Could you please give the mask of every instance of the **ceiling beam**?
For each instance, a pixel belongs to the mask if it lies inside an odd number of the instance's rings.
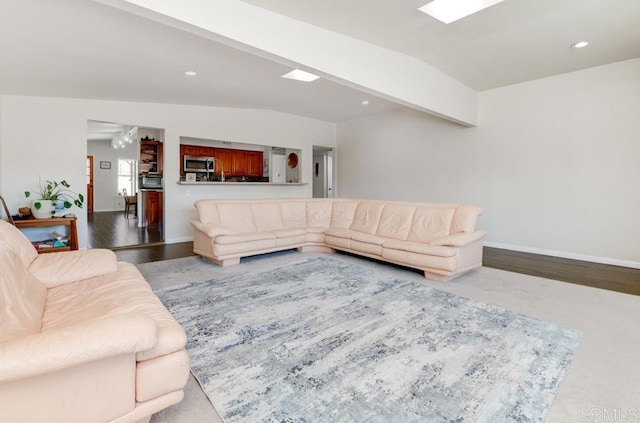
[[[326,79],[399,104],[431,114],[467,126],[475,126],[477,122],[477,92],[424,62],[413,57],[277,14],[237,0],[94,0],[230,46],[281,64],[299,68],[318,75]]]

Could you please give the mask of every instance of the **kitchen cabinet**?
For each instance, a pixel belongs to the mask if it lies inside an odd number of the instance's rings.
[[[201,146],[191,145],[180,145],[181,152],[181,156],[188,155],[194,156],[198,156],[213,157],[214,155],[214,148],[212,147]]]
[[[231,176],[233,173],[233,163],[232,150],[226,149],[220,149],[216,148],[214,151],[214,157],[218,160],[215,160],[215,173],[218,174],[224,169],[225,176]]]
[[[162,174],[163,149],[163,145],[160,141],[144,139],[140,141],[140,173],[145,174]]]
[[[248,151],[247,154],[247,176],[259,177],[263,177],[263,153],[256,151]]]
[[[222,169],[227,177],[238,176],[263,177],[263,153],[259,151],[240,150],[232,149],[181,144],[180,148],[180,162],[181,171],[183,171],[184,155],[215,157],[215,173],[219,174]]]
[[[247,152],[242,150],[232,150],[232,176],[243,176],[247,174]]]
[[[144,226],[158,225],[162,224],[162,191],[145,191],[144,194],[146,204],[145,205],[146,217],[146,225]]]

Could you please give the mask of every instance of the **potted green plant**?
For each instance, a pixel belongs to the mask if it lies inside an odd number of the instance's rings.
[[[33,193],[34,198],[32,202],[32,213],[35,218],[49,218],[55,214],[55,205],[62,205],[63,209],[68,209],[75,205],[80,208],[83,208],[84,198],[83,194],[78,194],[70,190],[70,185],[64,180],[60,181],[47,181],[43,183],[39,181],[36,191],[24,191],[25,198],[30,198]]]

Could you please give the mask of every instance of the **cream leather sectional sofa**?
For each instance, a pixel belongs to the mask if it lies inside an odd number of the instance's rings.
[[[445,281],[482,265],[482,240],[488,232],[475,229],[476,220],[483,210],[477,207],[468,205],[418,203],[347,199],[221,200],[205,199],[194,202],[200,219],[192,222],[194,229],[194,252],[223,266],[239,263],[241,257],[294,248],[302,252],[340,250],[422,270],[428,279]]]
[[[0,422],[49,422],[72,423],[103,422],[119,423],[148,421],[152,414],[182,400],[184,387],[189,373],[189,360],[185,350],[186,338],[184,331],[163,305],[134,265],[127,263],[119,263],[111,250],[89,250],[52,253],[39,255],[20,231],[7,222],[0,220],[0,362]]]

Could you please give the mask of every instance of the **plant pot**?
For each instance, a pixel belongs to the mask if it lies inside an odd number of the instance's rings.
[[[55,209],[54,201],[50,200],[33,200],[32,204],[32,208],[31,208],[33,216],[38,219],[44,219],[52,217],[52,213]],[[37,207],[36,203],[40,203],[40,208]]]

